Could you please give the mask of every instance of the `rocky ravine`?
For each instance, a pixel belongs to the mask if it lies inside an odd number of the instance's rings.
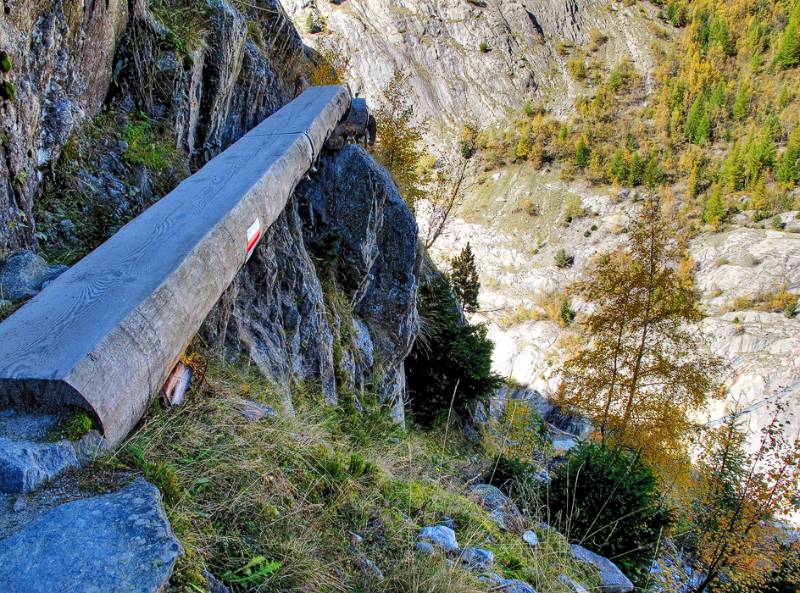
[[[465,124],[491,125],[519,112],[524,100],[541,101],[560,117],[571,117],[575,98],[591,90],[572,79],[565,66],[569,57],[558,49],[565,43],[588,49],[594,29],[608,37],[589,57],[609,66],[629,58],[650,87],[650,73],[654,67],[652,18],[655,6],[640,2],[632,6],[603,0],[496,1],[437,0],[433,2],[362,0],[333,3],[321,0],[281,0],[308,43],[350,58],[346,74],[356,87],[375,104],[396,70],[408,74],[409,100],[418,116],[431,124],[427,138],[439,145],[430,149],[437,154]],[[617,203],[606,190],[578,182],[563,182],[555,171],[536,172],[524,165],[510,165],[487,174],[471,170],[466,197],[458,215],[433,249],[432,256],[443,268],[468,240],[475,251],[482,280],[480,320],[488,321],[495,345],[495,369],[547,395],[553,388],[563,330],[551,321],[529,319],[541,315],[541,297],[559,293],[578,277],[587,260],[595,253],[612,249],[623,241],[630,199]],[[728,364],[729,399],[713,407],[711,421],[722,418],[732,406],[750,410],[751,430],[757,430],[767,418],[765,403],[777,397],[789,403],[790,411],[800,412],[800,369],[794,352],[800,351],[799,319],[751,309],[743,301],[782,287],[792,293],[800,293],[800,224],[791,212],[782,214],[786,230],[738,228],[724,233],[699,235],[691,246],[697,265],[696,278],[708,316],[702,326],[711,346]],[[579,200],[592,214],[564,227],[562,213],[567,200]],[[555,251],[562,247],[576,259],[574,267],[561,270],[552,265]],[[309,16],[323,31],[312,35],[303,25]],[[536,204],[541,214],[529,217],[525,207]],[[797,429],[800,422],[795,416],[790,429]],[[491,51],[480,52],[482,41]]]
[[[579,276],[589,260],[598,253],[610,250],[623,243],[631,211],[635,208],[632,192],[622,191],[622,199],[613,196],[606,190],[578,182],[561,181],[554,172],[534,172],[515,166],[492,173],[470,192],[460,213],[433,248],[433,258],[443,265],[469,241],[473,247],[482,281],[481,311],[475,318],[489,323],[491,339],[495,340],[494,368],[547,396],[558,386],[555,371],[562,356],[561,345],[568,332],[544,316],[542,305],[548,295],[559,295]],[[701,326],[711,350],[725,360],[728,398],[713,404],[708,421],[717,422],[735,407],[746,411],[750,431],[755,432],[769,419],[769,402],[779,400],[788,405],[789,433],[800,430],[800,364],[796,356],[800,349],[800,318],[787,318],[783,313],[758,310],[764,297],[781,289],[800,295],[800,219],[797,212],[783,212],[784,230],[774,230],[772,220],[719,233],[700,233],[689,245],[696,264],[695,277],[706,316]],[[563,204],[578,197],[588,214],[565,226],[563,219]],[[554,253],[562,248],[576,259],[573,267],[560,269],[554,265]],[[540,206],[538,216],[526,215],[524,204],[532,199]]]

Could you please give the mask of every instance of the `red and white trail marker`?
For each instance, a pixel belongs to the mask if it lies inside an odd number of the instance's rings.
[[[248,228],[246,236],[247,240],[246,255],[246,259],[249,259],[254,251],[254,249],[262,236],[262,232],[260,219],[256,218],[252,225]]]

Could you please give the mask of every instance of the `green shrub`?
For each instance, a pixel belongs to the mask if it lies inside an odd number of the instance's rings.
[[[172,145],[157,131],[153,121],[144,116],[140,116],[130,120],[125,127],[124,138],[127,143],[128,147],[123,156],[128,163],[145,167],[155,171],[163,171],[169,168],[176,152]]]
[[[565,268],[570,267],[574,264],[574,256],[569,256],[563,248],[557,251],[554,257],[554,261],[556,266],[561,269]]]
[[[483,53],[487,53],[489,50],[490,49],[487,43],[488,42],[481,42],[479,46],[480,51]]]
[[[645,580],[659,540],[673,522],[672,512],[663,505],[654,473],[638,456],[602,445],[582,443],[570,452],[567,463],[558,467],[549,486],[547,503],[550,514],[566,533],[569,539],[614,560],[631,580],[641,585]]]
[[[12,82],[5,81],[0,84],[0,99],[5,100],[10,100],[14,98],[16,93],[15,87]]]
[[[423,334],[417,340],[406,362],[407,383],[411,394],[410,408],[415,420],[428,426],[441,416],[447,416],[452,400],[454,412],[464,411],[470,403],[485,399],[502,384],[502,380],[491,371],[491,358],[493,343],[488,338],[485,326],[470,324],[463,319],[450,283],[443,276],[437,276],[433,281],[420,287],[418,307],[422,318]]]
[[[11,70],[12,66],[12,62],[8,53],[4,51],[0,51],[0,72],[7,73]]]
[[[575,312],[571,308],[569,300],[565,297],[562,301],[560,309],[559,314],[561,320],[565,326],[570,324],[574,320],[575,316]]]
[[[505,455],[500,455],[493,466],[486,480],[487,482],[499,488],[508,494],[512,494],[517,490],[522,489],[522,485],[530,483],[532,477],[537,470],[536,466],[529,462]]]

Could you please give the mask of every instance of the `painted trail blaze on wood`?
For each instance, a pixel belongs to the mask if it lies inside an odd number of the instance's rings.
[[[255,247],[262,237],[262,232],[260,219],[256,218],[252,225],[247,229],[246,237],[247,243],[246,250],[247,258],[249,259],[253,252]]]
[[[181,352],[283,208],[292,192],[350,105],[349,91],[342,86],[313,87],[268,118],[84,258],[0,325],[0,405],[80,406],[94,412],[109,442],[116,444],[132,429],[173,368]]]

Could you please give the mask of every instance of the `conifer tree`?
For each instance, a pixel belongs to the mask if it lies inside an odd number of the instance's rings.
[[[780,68],[787,69],[800,65],[800,4],[798,4],[793,11],[785,28],[781,37],[777,58],[777,62]]]
[[[704,350],[702,334],[690,327],[701,318],[688,266],[680,266],[685,248],[673,227],[662,217],[659,199],[649,198],[644,203],[631,231],[628,245],[600,259],[574,288],[581,299],[593,305],[593,310],[583,325],[587,335],[586,345],[564,364],[561,374],[562,382],[556,397],[557,405],[589,418],[603,439],[643,449],[649,460],[660,466],[682,455],[686,433],[692,426],[690,414],[704,405],[715,384],[719,361]]]
[[[576,166],[582,168],[587,166],[589,162],[590,152],[588,145],[585,140],[583,136],[581,136],[578,141],[576,146],[575,155],[575,162]]]
[[[451,261],[451,281],[458,300],[464,310],[468,312],[475,312],[478,308],[478,298],[480,287],[480,283],[474,256],[469,242],[460,253]]]
[[[790,186],[800,183],[800,126],[793,131],[787,144],[786,149],[781,156],[777,167],[776,176],[777,181],[781,182]]]
[[[738,88],[733,107],[732,112],[734,119],[739,120],[743,120],[749,113],[750,94],[748,86],[743,84]]]
[[[702,216],[703,221],[716,229],[724,219],[727,213],[727,209],[722,194],[722,189],[717,184],[712,190],[708,198],[705,203]]]

